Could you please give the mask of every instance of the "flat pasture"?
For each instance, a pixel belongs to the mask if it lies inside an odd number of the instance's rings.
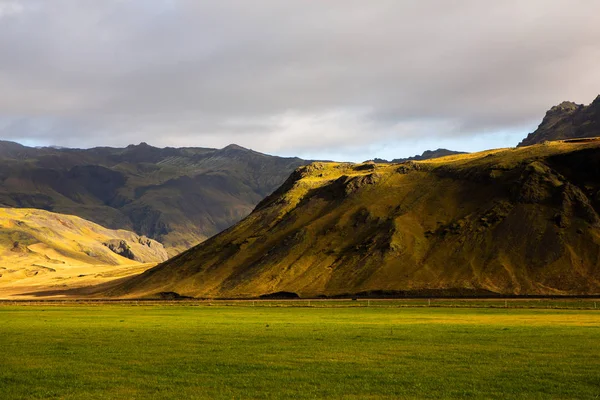
[[[343,398],[347,399],[480,398],[505,399],[600,398],[600,310],[594,310],[593,300],[587,300],[586,306],[568,309],[502,307],[508,302],[495,300],[494,307],[430,306],[428,299],[409,305],[360,300],[329,302],[202,302],[151,304],[141,302],[84,304],[58,303],[18,305],[6,304],[0,305],[0,399],[48,398],[53,399],[212,399]]]

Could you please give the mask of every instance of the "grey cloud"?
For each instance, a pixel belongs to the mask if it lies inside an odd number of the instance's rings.
[[[378,1],[338,0],[322,2],[263,0],[242,1],[57,0],[53,1],[0,0],[0,138],[79,146],[118,145],[144,141],[158,145],[191,145],[220,146],[234,142],[268,152],[321,151],[326,147],[350,154],[367,145],[428,135],[459,139],[488,133],[531,129],[549,107],[565,99],[589,103],[600,91],[600,47],[600,27],[597,21],[600,3],[592,0],[542,0],[489,2],[473,0]]]

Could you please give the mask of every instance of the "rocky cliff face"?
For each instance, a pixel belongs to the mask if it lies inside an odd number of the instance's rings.
[[[102,244],[115,253],[128,259],[142,263],[159,262],[164,261],[169,257],[162,244],[146,237],[142,236],[132,235],[126,238],[109,239]]]
[[[594,137],[600,136],[600,94],[590,105],[586,106],[566,101],[558,105],[551,108],[546,114],[536,131],[532,132],[518,145],[519,147],[531,145],[547,141],[564,140]]]

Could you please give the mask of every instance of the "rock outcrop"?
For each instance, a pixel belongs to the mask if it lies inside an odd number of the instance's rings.
[[[561,103],[548,110],[541,123],[536,130],[528,135],[518,146],[519,147],[542,143],[546,141],[567,140],[573,139],[599,137],[600,135],[600,94],[591,104],[587,106],[567,101]]]

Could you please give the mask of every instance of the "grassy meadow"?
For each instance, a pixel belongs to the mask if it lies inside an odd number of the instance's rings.
[[[533,398],[600,398],[600,310],[550,309],[407,307],[324,307],[253,307],[246,305],[136,305],[132,304],[0,306],[0,399],[56,398],[73,399],[135,398],[144,399],[175,398],[179,399],[286,398],[310,399],[319,398],[373,399],[424,398]]]

